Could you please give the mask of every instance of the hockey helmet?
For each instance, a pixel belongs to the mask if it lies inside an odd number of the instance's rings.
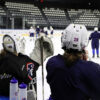
[[[94,31],[98,31],[98,27],[96,27],[95,26]]]
[[[7,34],[3,36],[3,48],[8,51],[14,53],[18,53],[18,51],[16,39],[16,35],[12,34],[14,35],[9,35]]]
[[[88,33],[86,27],[84,25],[76,24],[69,24],[71,25],[67,25],[69,26],[64,30],[62,35],[61,38],[62,48],[64,48],[64,50],[73,49],[80,51],[84,49],[88,44],[88,36],[87,38]]]

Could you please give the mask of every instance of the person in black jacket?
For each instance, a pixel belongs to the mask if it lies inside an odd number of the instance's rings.
[[[26,55],[17,52],[17,48],[16,44],[14,40],[14,36],[12,39],[12,37],[8,35],[4,35],[3,40],[3,48],[5,48],[1,51],[0,56],[0,98],[1,100],[2,96],[8,97],[8,99],[6,100],[9,100],[9,84],[12,77],[15,77],[18,81],[19,85],[22,82],[26,83],[28,85],[30,82],[31,81],[36,77],[36,72],[39,66],[40,64],[41,66],[41,57],[40,53],[41,53],[39,50],[40,49],[39,44],[34,47],[33,52],[29,55],[31,55],[31,58]],[[45,59],[49,56],[53,54],[53,53],[52,49],[48,56],[48,51],[44,48],[46,56],[44,57]],[[53,45],[52,44],[51,39],[50,41],[51,43],[49,47]],[[36,53],[38,55],[40,55],[35,57]],[[40,40],[36,40],[37,42]],[[46,41],[44,40],[44,42],[48,42]],[[34,54],[34,58],[33,56]],[[38,48],[38,51],[37,49]],[[35,51],[37,52],[34,52]]]

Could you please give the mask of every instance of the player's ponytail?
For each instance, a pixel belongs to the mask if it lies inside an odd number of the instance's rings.
[[[83,53],[81,52],[77,52],[71,53],[69,52],[65,52],[63,55],[63,57],[65,61],[67,67],[71,67],[73,64],[74,66],[74,64],[77,60],[82,59],[83,55]]]

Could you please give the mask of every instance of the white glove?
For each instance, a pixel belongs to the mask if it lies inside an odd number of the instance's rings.
[[[54,51],[53,46],[53,44],[50,38],[43,36],[42,36],[35,41],[35,46],[31,54],[30,55],[31,59],[32,59],[37,62],[37,63],[41,65],[42,61],[44,62],[46,59],[48,57],[52,55],[53,55]],[[43,52],[42,53],[41,48],[43,48]],[[43,56],[40,54],[43,53]]]

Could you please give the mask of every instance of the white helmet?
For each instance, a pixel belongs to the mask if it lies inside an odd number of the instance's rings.
[[[62,48],[65,48],[66,50],[70,49],[74,49],[80,51],[82,50],[87,46],[88,42],[88,36],[87,38],[88,33],[86,27],[84,25],[74,24],[70,24],[64,31],[61,38],[62,46]]]
[[[39,26],[36,27],[39,28]]]
[[[94,31],[98,31],[98,27],[96,27],[95,26]]]
[[[3,36],[3,48],[8,51],[14,53],[16,52],[17,54],[19,51],[17,47],[19,45],[17,44],[16,35],[12,34],[14,35],[7,35],[7,34]]]
[[[32,25],[30,28],[31,29],[33,29]]]

